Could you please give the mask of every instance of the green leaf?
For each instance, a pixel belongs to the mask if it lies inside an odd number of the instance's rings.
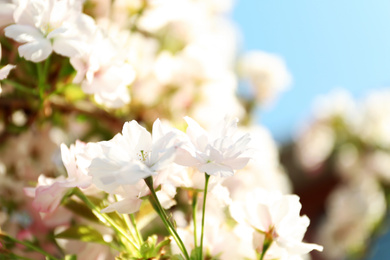
[[[93,228],[89,226],[83,225],[77,225],[71,227],[60,233],[55,236],[57,238],[69,239],[73,239],[82,241],[87,242],[91,242],[103,244],[107,245],[108,243],[104,241],[102,234]]]
[[[201,256],[201,248],[199,247],[194,248],[191,252],[190,257],[191,260],[199,260]]]
[[[157,235],[152,235],[141,245],[140,252],[142,256],[142,259],[148,259],[153,258],[160,259],[161,254],[163,247],[164,247],[170,244],[170,240],[171,239],[167,238],[159,243],[157,243]]]
[[[75,255],[66,255],[64,259],[65,260],[77,260],[77,256]]]
[[[162,241],[157,245],[155,249],[156,253],[160,253],[160,252],[163,248],[164,247],[170,244],[171,240],[168,238],[166,238],[166,239]]]

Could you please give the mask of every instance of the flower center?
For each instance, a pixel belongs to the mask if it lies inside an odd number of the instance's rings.
[[[142,150],[139,151],[141,152],[136,155],[138,155],[138,159],[142,162],[145,162],[147,160],[149,153],[149,152]]]
[[[266,235],[267,236],[271,239],[273,240],[277,238],[278,236],[278,235],[276,231],[275,226],[271,226],[269,230]]]

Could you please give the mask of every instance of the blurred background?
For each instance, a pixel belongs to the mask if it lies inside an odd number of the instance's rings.
[[[285,60],[288,69],[294,78],[290,87],[272,106],[259,113],[259,121],[270,129],[274,137],[281,142],[290,140],[302,120],[308,117],[315,98],[328,93],[335,88],[345,88],[355,97],[362,98],[371,90],[390,86],[390,28],[390,1],[375,1],[375,4],[365,1],[338,1],[334,0],[326,1],[312,1],[308,0],[288,1],[236,1],[232,16],[237,23],[241,32],[242,40],[241,44],[243,51],[258,49],[279,55]]]
[[[359,200],[347,199],[343,202],[335,200],[336,195],[347,194],[346,186],[350,187],[350,181],[340,176],[340,172],[347,171],[351,175],[356,175],[357,161],[370,157],[374,150],[380,149],[387,156],[365,162],[361,162],[363,168],[368,165],[370,175],[377,171],[377,164],[390,166],[386,141],[390,133],[389,115],[385,103],[390,101],[387,89],[390,83],[390,1],[320,1],[301,0],[297,1],[236,1],[232,16],[238,24],[242,39],[242,52],[257,49],[278,55],[284,60],[288,69],[292,76],[291,84],[272,104],[258,108],[256,119],[269,129],[281,149],[281,159],[293,181],[295,190],[301,197],[304,213],[308,214],[314,225],[324,222],[324,216],[331,216],[330,209],[344,206],[354,208],[345,201],[365,204]],[[390,243],[390,235],[379,233],[371,243],[371,251],[366,253],[365,259],[390,259],[390,250],[386,249]],[[337,167],[340,156],[355,161],[343,170]],[[339,244],[359,244],[355,241],[343,242],[351,238],[339,236]],[[376,125],[375,129],[366,130],[361,125],[372,123]],[[363,218],[367,212],[360,209],[354,212]],[[367,134],[379,137],[375,142],[370,138],[363,137]],[[346,213],[335,218],[348,218]],[[305,163],[297,163],[297,157]],[[353,188],[356,195],[359,189]],[[348,229],[340,232],[349,233]],[[359,251],[356,246],[352,251]],[[382,171],[389,172],[388,167]],[[386,183],[385,190],[389,187]]]

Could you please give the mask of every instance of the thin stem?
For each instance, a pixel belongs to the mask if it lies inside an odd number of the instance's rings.
[[[105,214],[100,213],[100,212],[96,206],[78,189],[75,189],[74,194],[78,197],[92,210],[93,214],[97,217],[104,223],[108,223],[113,227],[116,232],[120,234],[129,241],[131,245],[138,250],[140,249],[139,246],[132,239],[125,230],[116,223],[110,217]]]
[[[196,214],[197,208],[198,202],[197,204],[198,198],[198,193],[196,190],[193,195],[192,204],[192,210],[193,224],[194,232],[193,230],[194,236],[194,243],[196,249],[198,247],[197,238],[197,227]]]
[[[118,212],[118,216],[123,216],[123,218],[129,231],[130,231],[131,235],[136,241],[139,246],[143,245],[142,244],[139,240],[132,224],[131,223],[129,216],[127,214],[121,215]]]
[[[49,56],[45,61],[43,66],[43,70],[44,80],[46,81],[48,74],[49,69],[50,61],[51,56]]]
[[[17,260],[15,259],[27,260],[31,260],[31,258],[29,258],[18,255],[12,253],[8,255],[12,258],[9,259],[14,259]]]
[[[53,260],[59,260],[59,259],[53,256],[47,252],[41,249],[26,241],[22,241],[10,236],[6,234],[2,233],[0,236],[3,236],[11,240],[16,243],[23,245],[32,250],[42,254],[48,258],[48,259]]]
[[[25,92],[26,92],[33,95],[37,95],[37,94],[36,90],[25,86],[19,83],[8,79],[1,80],[6,84],[12,85],[15,89]]]
[[[170,221],[165,211],[161,205],[159,201],[156,193],[153,186],[153,177],[149,177],[144,179],[151,192],[151,197],[148,198],[156,212],[159,216],[163,222],[169,232],[175,240],[178,246],[184,255],[185,259],[189,260],[190,258],[186,249],[183,242]]]
[[[38,82],[38,88],[39,94],[41,101],[43,100],[44,92],[44,83],[45,79],[43,74],[44,74],[43,70],[42,65],[41,63],[37,63],[36,66],[37,66]]]
[[[137,235],[139,241],[142,245],[144,243],[143,239],[137,227],[137,226],[134,214],[129,214],[130,218],[131,221]]]
[[[203,200],[202,217],[201,235],[200,246],[200,260],[204,259],[203,258],[203,244],[204,230],[205,216],[206,200],[207,196],[208,184],[210,176],[206,172],[205,175],[205,184]]]
[[[48,57],[45,61],[44,63],[37,63],[38,84],[39,94],[41,101],[43,101],[46,88],[47,75],[49,67],[50,61],[50,57]]]
[[[120,214],[117,212],[116,211],[117,216],[122,219],[123,219],[130,233],[133,238],[138,244],[140,246],[144,243],[140,241],[137,235],[137,234],[134,229],[137,228],[131,223],[130,218],[128,214]],[[115,195],[116,200],[118,201],[118,197]]]
[[[262,252],[260,256],[259,260],[263,260],[266,253],[270,247],[273,242],[273,240],[272,236],[268,235],[270,234],[268,233],[265,234],[265,239],[264,239]]]

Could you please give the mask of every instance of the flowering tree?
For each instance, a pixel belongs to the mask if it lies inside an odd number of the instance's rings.
[[[266,129],[253,124],[252,119],[256,106],[268,103],[289,84],[291,78],[282,60],[274,55],[256,51],[237,57],[235,30],[226,17],[231,1],[159,0],[102,1],[60,0],[0,0],[0,24],[4,29],[1,39],[5,66],[1,69],[0,124],[1,155],[0,164],[0,254],[11,259],[26,258],[71,259],[303,259],[312,250],[322,250],[322,246],[302,242],[309,220],[300,214],[301,205],[297,196],[292,194],[290,184],[280,165],[276,146]],[[238,80],[248,83],[247,94],[237,95]]]
[[[340,259],[346,257],[353,259],[361,259],[370,253],[370,246],[375,242],[376,238],[387,230],[388,221],[386,217],[389,211],[390,200],[389,195],[390,179],[388,163],[389,153],[389,139],[388,135],[389,119],[389,101],[390,95],[387,89],[373,91],[363,100],[357,101],[346,91],[338,90],[322,97],[316,102],[317,106],[311,120],[305,124],[298,135],[293,146],[295,153],[303,172],[309,175],[320,178],[331,178],[336,180],[333,188],[329,193],[325,206],[325,213],[317,231],[316,240],[325,247],[324,254],[328,259]]]

